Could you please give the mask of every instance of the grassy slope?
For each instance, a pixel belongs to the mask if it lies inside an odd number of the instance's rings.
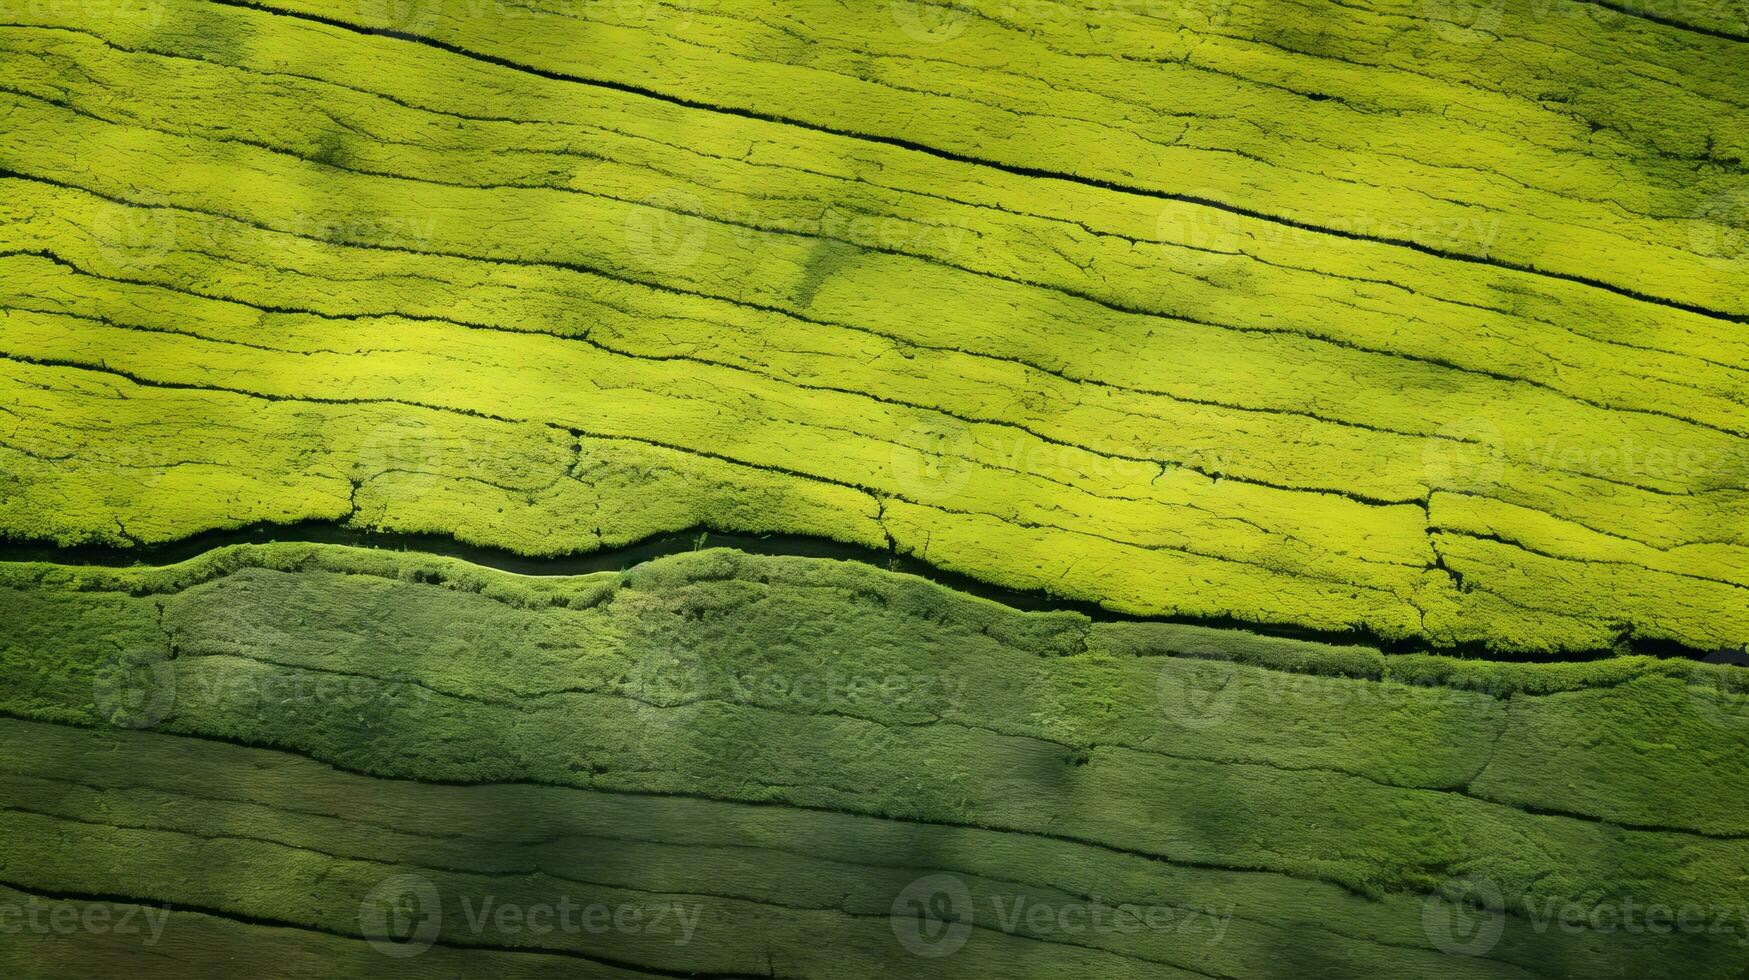
[[[8,565],[1,602],[16,628],[0,648],[8,742],[5,883],[41,893],[129,898],[355,936],[358,896],[398,868],[435,876],[444,895],[533,895],[558,887],[705,896],[714,940],[680,947],[621,935],[582,951],[669,969],[759,972],[766,951],[806,975],[864,975],[881,964],[929,969],[897,949],[886,913],[899,888],[930,869],[969,876],[988,925],[1000,896],[1053,893],[1234,910],[1233,939],[1199,944],[1180,934],[1099,935],[1106,952],[1064,947],[1092,937],[987,935],[943,963],[952,974],[1064,969],[1140,976],[1170,966],[1219,975],[1268,975],[1271,961],[1314,942],[1333,976],[1416,963],[1424,975],[1644,971],[1678,962],[1702,975],[1725,975],[1737,961],[1736,935],[1650,937],[1534,929],[1532,915],[1550,901],[1587,908],[1612,896],[1713,909],[1740,906],[1749,863],[1741,786],[1749,715],[1718,669],[1635,658],[1555,669],[1406,657],[1200,628],[1089,622],[1075,614],[1023,614],[919,580],[854,564],[709,551],[655,561],[622,574],[532,580],[448,560],[327,547],[232,548],[161,570]],[[1432,894],[1470,876],[1497,883],[1512,913],[1490,962],[1438,956],[1421,921]],[[582,850],[554,843],[569,832],[650,842]],[[85,820],[76,854],[50,844],[67,820]],[[217,877],[182,879],[166,870],[198,854]],[[283,870],[239,880],[222,869],[240,861]],[[829,957],[811,959],[820,929],[843,941]],[[780,848],[787,856],[734,857],[747,844]],[[160,733],[102,733],[112,718]]]
[[[309,518],[450,534],[531,553],[587,549],[696,525],[817,534],[901,550],[980,577],[1148,613],[1218,615],[1524,650],[1604,648],[1626,633],[1711,649],[1749,638],[1744,477],[1748,353],[1736,324],[1580,284],[1084,183],[1042,179],[805,127],[698,109],[275,14],[175,0],[159,19],[59,20],[0,30],[9,130],[0,142],[6,250],[2,353],[13,412],[0,456],[5,531],[63,541],[163,541],[212,527]],[[1605,235],[1590,204],[1637,186],[1646,199],[1602,204],[1680,215],[1732,174],[1676,181],[1669,155],[1728,118],[1711,81],[1650,130],[1644,93],[1586,89],[1609,145],[1573,167],[1560,256],[1646,256]],[[1444,98],[1422,78],[1221,40],[1205,53],[1247,51],[1251,76],[1174,97],[1250,108],[1222,86],[1261,86],[1287,71],[1336,73],[1398,101]],[[1499,112],[1435,140],[1471,157],[1496,140],[1517,140],[1502,166],[1540,181],[1534,138],[1573,140],[1510,79],[1495,83]],[[1716,42],[1637,22],[1595,35],[1566,20],[1536,28],[1581,33],[1592,58],[1728,69]],[[495,13],[469,21],[468,37],[492,54],[566,72],[565,30],[624,31]],[[1351,159],[1354,107],[1302,100],[1292,118]],[[1661,283],[1694,303],[1734,265],[1696,255],[1661,263]],[[774,93],[796,69],[726,55],[712,83]],[[795,8],[796,31],[852,45],[842,30],[904,32],[883,10],[827,29],[822,10]],[[1500,181],[1471,174],[1461,191],[1508,215],[1534,216]],[[1405,219],[1404,205],[1362,194],[1346,212]],[[1468,59],[1431,69],[1479,99]],[[1629,234],[1650,249],[1677,248],[1682,235],[1645,226]],[[1125,33],[1121,45],[1171,44],[1159,26]],[[984,21],[951,43],[997,44]],[[1375,48],[1355,15],[1353,59]],[[918,116],[919,140],[954,134]],[[891,91],[857,106],[910,104]],[[1629,165],[1658,179],[1622,184]]]

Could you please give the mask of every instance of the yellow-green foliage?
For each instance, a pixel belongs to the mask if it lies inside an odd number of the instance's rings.
[[[1737,322],[1627,293],[1731,310],[1743,262],[1679,251],[1698,236],[1729,252],[1735,213],[1704,207],[1741,189],[1724,83],[1730,42],[1612,14],[1610,32],[1573,18],[1507,18],[1519,36],[1472,64],[1466,38],[1422,24],[1422,40],[1451,59],[1411,71],[1377,34],[1392,12],[1345,14],[1340,35],[1259,48],[1285,14],[1234,9],[1185,62],[1182,37],[1159,10],[1105,35],[1096,57],[1055,7],[1028,38],[999,18],[949,19],[928,60],[847,52],[920,47],[903,14],[799,5],[762,19],[724,5],[614,26],[611,3],[543,17],[522,8],[432,9],[417,27],[482,57],[261,10],[170,0],[152,17],[86,18],[51,5],[0,31],[0,170],[0,268],[0,385],[11,408],[0,458],[0,527],[15,537],[145,544],[246,523],[316,520],[439,533],[537,555],[590,549],[695,526],[814,534],[911,553],[949,569],[1136,612],[1221,616],[1518,650],[1599,649],[1629,634],[1709,650],[1749,639],[1749,493],[1745,489],[1749,347]],[[1599,85],[1574,98],[1598,130],[1532,99],[1523,79],[1475,74],[1550,38],[1580,36],[1595,58],[1706,69],[1630,92]],[[1434,186],[1499,241],[1420,240],[1415,229],[1447,226]],[[1127,186],[1057,179],[943,157],[970,138],[997,157]],[[773,121],[621,91],[588,80],[622,80],[715,106],[770,110]],[[1005,127],[969,91],[997,85],[1014,102]],[[1244,204],[1254,215],[1140,193],[1142,189]],[[813,54],[760,42],[785,21]],[[871,141],[905,118],[920,149]],[[1138,118],[1164,91],[1189,114]],[[1402,243],[1497,256],[1500,263],[1461,261]],[[307,10],[370,27],[370,9]],[[919,116],[918,70],[940,96]],[[994,52],[1039,74],[1031,81],[993,64]],[[1276,218],[1346,229],[1352,238],[1286,225]],[[698,70],[697,92],[660,84]],[[1615,291],[1516,267],[1599,279]],[[1377,235],[1340,217],[1411,230]],[[1048,93],[1060,112],[1031,115]],[[1648,118],[1649,91],[1670,107]]]
[[[1131,1],[126,0],[9,4],[0,22],[0,541],[141,553],[206,532],[301,523],[439,536],[535,558],[599,551],[698,528],[819,537],[1150,620],[1019,611],[862,564],[708,550],[596,575],[530,578],[427,555],[290,543],[218,549],[163,568],[0,562],[0,917],[44,901],[85,913],[174,904],[173,929],[151,957],[115,934],[0,936],[0,974],[209,976],[261,962],[282,976],[1097,976],[1739,976],[1749,930],[1748,687],[1733,668],[1610,650],[1706,652],[1749,642],[1749,25],[1734,0],[1657,11],[1604,0]],[[467,929],[452,907],[425,956],[379,957],[358,912],[385,877],[413,874],[452,898],[688,903],[702,914],[697,941]],[[925,874],[954,875],[979,913],[969,956],[920,958],[902,949],[898,897]],[[1167,908],[1222,935],[998,928],[988,913],[1016,901]],[[1553,928],[1624,898],[1706,916],[1708,930]],[[1477,957],[1436,926],[1481,914],[1500,928]]]

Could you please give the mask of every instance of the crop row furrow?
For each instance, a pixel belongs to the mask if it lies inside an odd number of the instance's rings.
[[[1079,295],[1088,297],[1092,302],[1105,302],[1110,304],[1116,309],[1138,309],[1135,300],[1116,296],[1105,295],[1110,291],[1108,287],[1116,284],[1108,282],[1102,283],[1094,279],[1090,279],[1079,286],[1071,286],[1061,281],[1055,281],[1032,283],[1042,288],[1053,289],[1066,289],[1066,295]],[[773,226],[768,221],[749,226],[776,232],[793,231],[799,231],[803,233],[818,233],[820,230],[816,221],[812,226],[805,224],[793,227],[788,224]],[[1029,282],[1030,280],[1013,275],[1012,272],[1004,272],[995,269],[987,265],[973,271],[981,275],[994,274],[1008,281],[1016,281]],[[974,254],[964,255],[958,255],[947,253],[939,253],[928,258],[940,259],[941,254],[947,254],[950,260],[961,263],[958,267],[964,267],[963,263],[970,259],[984,259],[981,249]],[[1662,383],[1683,386],[1697,387],[1694,381],[1684,379],[1679,372],[1658,379]],[[1182,311],[1169,308],[1162,310],[1157,304],[1149,303],[1139,307],[1149,312],[1158,314],[1163,312],[1167,315],[1183,316]],[[1464,302],[1460,305],[1490,309],[1504,316],[1516,315],[1499,307],[1488,304],[1469,302]],[[652,160],[625,158],[624,164],[635,168],[653,166]],[[273,133],[272,142],[277,148],[284,150],[287,145],[281,135]],[[741,167],[748,165],[748,161],[735,160],[731,163],[719,155],[718,159],[724,160],[724,166]],[[1588,318],[1580,317],[1577,322],[1563,329],[1571,329],[1575,328],[1583,330]],[[979,202],[976,206],[981,207],[1001,207],[1000,202],[986,201]],[[1290,264],[1272,261],[1268,264],[1281,268],[1298,268]],[[464,172],[455,173],[454,178],[458,178],[465,182],[473,179]],[[915,249],[909,249],[901,248],[900,251],[907,255],[918,257]],[[1296,324],[1290,328],[1302,332],[1306,330],[1305,326]],[[860,177],[852,173],[849,178],[860,183],[864,179]],[[1059,221],[1064,219],[1055,216],[1043,216],[1046,220]],[[870,246],[871,242],[865,239],[858,242],[862,246]],[[1547,317],[1536,317],[1532,315],[1532,319],[1547,322]],[[296,154],[305,159],[309,159],[308,154],[301,153]],[[442,179],[453,183],[456,180],[449,178],[436,178],[431,179]],[[589,184],[585,184],[581,187],[571,189],[589,189]],[[609,148],[608,152],[618,156],[622,155]],[[1310,332],[1316,334],[1329,331],[1314,330]],[[1397,284],[1393,283],[1393,288],[1407,288]],[[661,206],[662,202],[658,200],[654,202],[655,206]],[[879,250],[879,243],[873,243],[874,249]],[[559,152],[564,152],[565,148],[561,146],[557,148]],[[260,143],[261,139],[252,139],[253,143]],[[530,186],[525,182],[514,186]],[[921,242],[915,242],[911,244],[928,244]],[[545,183],[533,186],[548,186]],[[1655,405],[1652,401],[1646,405]],[[843,180],[842,176],[834,179]],[[1561,385],[1558,379],[1555,384]],[[475,184],[481,183],[474,179]],[[1439,303],[1444,300],[1434,300]],[[1101,234],[1107,233],[1102,229]],[[909,189],[905,193],[912,193]],[[1560,379],[1558,373],[1555,378]],[[1548,384],[1546,378],[1543,383]],[[689,152],[697,152],[695,149]],[[722,217],[719,212],[718,218]],[[1647,345],[1637,345],[1643,347]],[[719,220],[715,218],[710,220]]]

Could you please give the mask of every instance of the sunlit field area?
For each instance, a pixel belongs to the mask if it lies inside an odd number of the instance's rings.
[[[1749,958],[1749,56],[1749,5],[1725,0],[0,0],[0,975],[24,977],[1554,978],[1743,977]]]

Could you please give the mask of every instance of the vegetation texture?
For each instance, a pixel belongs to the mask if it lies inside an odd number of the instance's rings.
[[[58,4],[30,5],[0,32],[0,227],[4,530],[53,542],[154,543],[256,522],[340,521],[546,555],[609,546],[694,527],[799,533],[894,550],[973,576],[1143,614],[1216,616],[1519,652],[1603,650],[1627,638],[1712,650],[1749,641],[1749,359],[1742,41],[1581,4],[1505,12],[1490,33],[1353,5],[1277,4],[1181,21],[1170,10],[1033,5],[1029,23],[975,4],[434,5],[154,1],[146,16],[94,18]]]
[[[314,545],[228,548],[176,567],[111,570],[28,564],[7,568],[0,604],[16,627],[0,649],[0,730],[10,750],[0,778],[0,883],[23,894],[170,908],[165,934],[202,952],[174,953],[161,969],[271,941],[327,967],[363,955],[359,906],[384,879],[413,874],[432,883],[444,906],[433,956],[407,966],[413,976],[446,975],[474,963],[515,975],[599,968],[744,975],[1273,975],[1287,956],[1296,975],[1643,976],[1676,961],[1697,976],[1734,975],[1749,925],[1678,937],[1547,925],[1549,908],[1592,910],[1623,892],[1674,909],[1730,910],[1749,904],[1749,820],[1742,807],[1749,701],[1723,668],[1636,657],[1557,669],[1398,656],[1202,627],[1093,621],[1074,613],[1022,613],[921,580],[852,563],[707,550],[591,577],[524,578],[452,560]],[[668,932],[545,935],[469,925],[482,903],[533,905],[565,895],[689,910]],[[909,883],[934,874],[963,882],[972,934],[952,957],[918,958],[895,939],[892,908]],[[1079,933],[1005,918],[1006,910],[1068,903],[1174,910],[1165,925]],[[1499,942],[1482,956],[1456,955],[1429,915],[1497,915]],[[16,948],[24,966],[63,962],[94,970],[117,954],[101,943],[51,941]]]
[[[0,0],[0,972],[8,976],[281,976],[1740,977],[1749,940],[1749,703],[1730,654],[1749,639],[1749,17],[1737,0],[99,0]],[[524,566],[715,532],[809,544],[813,558],[707,548],[596,574],[519,575],[424,552],[310,543],[312,537],[449,548]]]

